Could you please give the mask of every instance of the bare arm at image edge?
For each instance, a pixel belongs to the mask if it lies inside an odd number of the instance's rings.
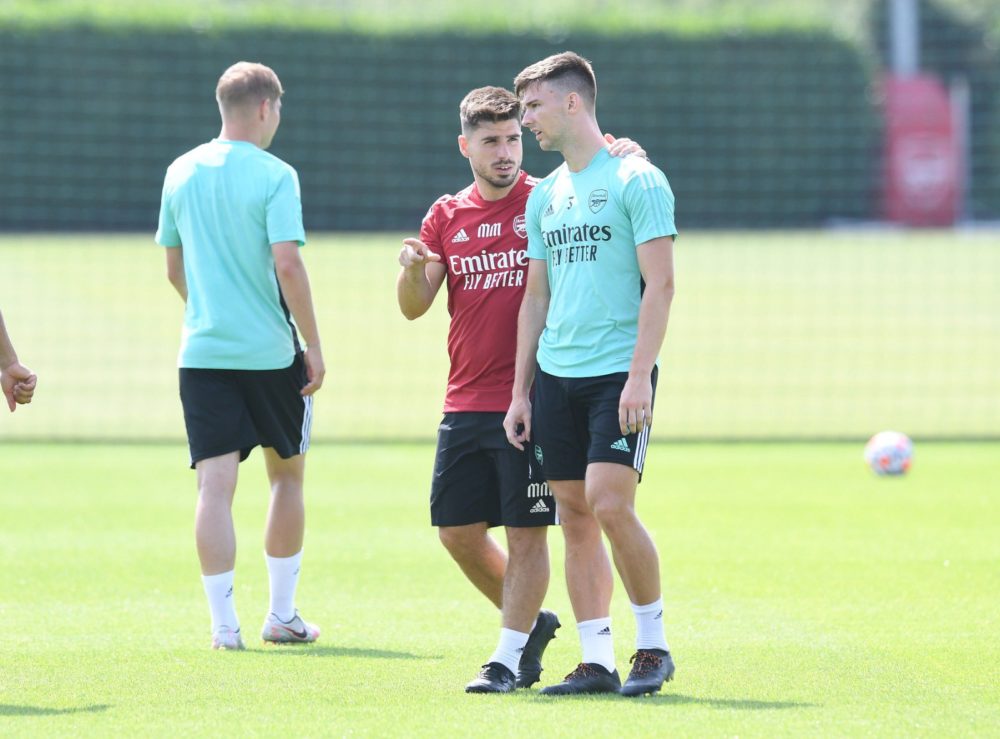
[[[0,385],[10,411],[14,412],[17,404],[27,404],[31,402],[37,382],[37,376],[20,363],[4,324],[2,313],[0,313]]]

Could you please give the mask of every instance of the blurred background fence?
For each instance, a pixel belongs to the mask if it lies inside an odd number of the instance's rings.
[[[570,45],[585,52],[600,72],[601,122],[607,129],[643,141],[652,158],[667,165],[685,204],[684,225],[720,227],[818,225],[833,218],[864,219],[874,217],[879,127],[863,57],[848,44],[820,32],[775,32],[746,36],[670,37],[659,33],[617,38],[578,33],[559,45],[538,37],[435,35],[375,38],[356,34],[254,31],[218,35],[78,30],[46,33],[0,35],[1,59],[11,91],[0,133],[6,172],[1,229],[153,229],[160,186],[156,174],[187,148],[218,133],[218,113],[212,101],[219,72],[236,58],[266,59],[285,85],[285,121],[271,151],[297,166],[305,195],[305,222],[315,230],[371,230],[412,228],[439,193],[453,190],[469,177],[466,161],[455,155],[457,104],[468,90],[486,84],[508,85],[524,65]],[[557,163],[526,141],[526,169],[544,174]]]
[[[672,438],[854,438],[894,423],[931,437],[1000,436],[997,232],[984,227],[1000,217],[1000,7],[986,0],[688,1],[551,3],[548,14],[524,2],[509,7],[524,23],[466,8],[456,17],[429,3],[226,3],[18,2],[0,6],[0,233],[0,302],[23,358],[43,376],[37,405],[0,424],[0,438],[181,439],[171,365],[181,316],[162,274],[162,255],[151,244],[164,169],[175,156],[218,133],[213,87],[221,71],[238,58],[264,61],[277,71],[286,89],[283,125],[271,150],[300,171],[306,220],[327,342],[341,348],[340,373],[326,391],[331,412],[316,430],[323,439],[431,439],[444,381],[444,309],[411,326],[397,316],[393,303],[395,232],[414,232],[430,202],[467,184],[471,174],[456,149],[458,102],[469,89],[487,84],[508,85],[521,67],[569,47],[592,59],[600,81],[599,118],[604,129],[639,140],[668,174],[678,200],[680,291],[668,345],[667,393],[677,420],[663,434]],[[560,162],[527,140],[525,169],[542,176]],[[886,224],[901,228],[935,226],[937,232],[883,230]],[[789,298],[807,289],[813,300]]]

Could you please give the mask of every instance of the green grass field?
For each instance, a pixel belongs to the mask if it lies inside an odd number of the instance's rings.
[[[319,646],[219,654],[208,650],[208,621],[193,544],[194,476],[187,468],[174,365],[183,308],[165,280],[162,251],[143,235],[0,236],[0,303],[23,360],[40,374],[36,403],[0,418],[0,613],[8,632],[0,661],[0,731],[3,735],[572,736],[1000,736],[1000,509],[995,486],[1000,473],[1000,254],[995,233],[684,233],[677,247],[678,293],[663,354],[654,437],[638,505],[663,555],[668,635],[678,661],[677,679],[662,696],[628,702],[614,697],[552,701],[531,692],[495,697],[468,697],[461,690],[495,646],[499,617],[452,564],[429,525],[426,500],[446,368],[444,299],[414,324],[399,317],[393,292],[400,234],[314,235],[306,252],[331,373],[317,401],[315,438],[310,460],[306,560],[298,605],[325,630]],[[236,505],[240,542],[236,599],[247,634],[254,635],[267,607],[261,531],[266,500],[260,454],[245,465]],[[916,467],[906,479],[876,479],[860,462],[864,437],[894,426],[917,440]],[[547,656],[543,684],[556,682],[575,665],[579,649],[562,579],[562,535],[552,532],[553,578],[548,602],[565,624]],[[632,616],[620,586],[613,604],[619,667],[624,672],[633,634]],[[848,439],[846,443],[788,443],[797,439]],[[732,438],[748,443],[664,443]]]
[[[499,617],[451,563],[427,521],[426,496],[433,449],[430,445],[319,445],[310,454],[306,556],[298,603],[324,629],[319,645],[301,648],[264,648],[254,639],[244,654],[208,650],[208,622],[192,540],[194,480],[181,445],[1,445],[0,612],[6,631],[0,664],[0,733],[6,736],[750,736],[1000,736],[1000,536],[998,444],[917,444],[915,468],[906,479],[877,479],[862,466],[858,444],[660,444],[651,449],[638,505],[660,548],[664,566],[667,633],[678,662],[677,679],[658,697],[546,699],[529,690],[510,696],[466,696],[462,689],[494,647]],[[259,453],[245,465],[235,508],[240,542],[236,599],[245,631],[254,635],[268,603],[260,535],[266,497]],[[552,531],[553,577],[547,604],[563,616],[563,628],[547,655],[543,684],[558,681],[578,659],[578,645],[562,578],[562,535]],[[620,584],[613,602],[619,670],[625,669],[635,631]]]
[[[917,438],[1000,438],[1000,239],[995,232],[684,232],[676,247],[678,289],[662,356],[655,439],[862,439],[883,428],[898,428]],[[130,235],[0,236],[0,304],[23,360],[40,375],[37,403],[22,413],[0,417],[0,439],[183,440],[175,366],[183,307],[166,280],[162,249],[153,245],[151,233]],[[316,403],[314,438],[339,441],[432,440],[438,422],[447,371],[447,314],[443,293],[426,317],[409,324],[395,304],[396,257],[403,234],[316,234],[305,250],[330,372]]]

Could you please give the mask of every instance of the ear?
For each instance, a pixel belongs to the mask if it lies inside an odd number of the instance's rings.
[[[573,114],[578,113],[582,106],[582,100],[577,92],[570,92],[567,96],[565,102],[567,112]]]
[[[468,138],[463,134],[458,136],[458,143],[460,152],[462,156],[468,159],[470,156],[468,150]]]
[[[270,111],[271,104],[271,100],[268,98],[263,98],[259,104],[257,112],[259,120],[263,121],[267,118]]]

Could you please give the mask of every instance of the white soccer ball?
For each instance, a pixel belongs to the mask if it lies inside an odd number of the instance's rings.
[[[913,453],[913,444],[909,437],[900,432],[887,430],[877,433],[867,442],[864,452],[864,458],[869,467],[878,475],[901,475],[906,473],[912,465]]]

